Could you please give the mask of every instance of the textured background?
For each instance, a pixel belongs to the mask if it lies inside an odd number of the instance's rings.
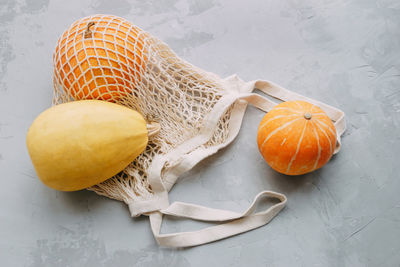
[[[2,266],[201,266],[338,266],[400,266],[400,179],[398,171],[400,143],[400,2],[396,0],[323,0],[247,1],[199,0],[125,1],[96,0],[92,1],[0,0],[0,260]],[[151,233],[147,218],[131,219],[125,204],[98,196],[92,192],[61,193],[46,188],[37,179],[25,147],[25,135],[32,120],[51,104],[51,54],[59,36],[74,20],[94,13],[108,13],[123,16],[166,42],[181,56],[196,65],[223,77],[236,73],[244,80],[262,78],[274,81],[290,89],[338,107],[346,112],[348,128],[343,139],[343,150],[321,170],[301,177],[286,177],[273,172],[263,161],[256,147],[256,130],[263,113],[249,106],[241,133],[231,146],[203,162],[183,177],[171,192],[171,200],[179,200],[239,211],[245,209],[258,191],[267,189],[285,193],[289,199],[287,207],[268,225],[245,234],[201,247],[177,250],[157,247]],[[197,229],[205,225],[190,222],[168,220],[163,227],[164,232]]]

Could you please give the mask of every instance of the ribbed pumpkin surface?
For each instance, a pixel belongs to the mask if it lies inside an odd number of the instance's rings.
[[[62,35],[58,41],[53,57],[55,71],[54,76],[56,80],[74,100],[85,99],[93,99],[106,100],[114,102],[119,100],[119,98],[131,93],[144,70],[146,59],[145,55],[146,51],[144,43],[144,32],[133,24],[119,17],[103,15],[99,15],[79,20],[71,25]]]
[[[265,115],[259,126],[257,140],[260,152],[268,164],[275,170],[281,173],[289,175],[298,175],[307,173],[319,168],[326,164],[333,154],[336,142],[336,130],[330,118],[318,107],[312,104],[302,101],[288,101],[278,105]]]

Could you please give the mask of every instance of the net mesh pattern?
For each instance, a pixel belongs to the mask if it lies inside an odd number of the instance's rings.
[[[104,182],[89,188],[100,195],[126,202],[145,200],[152,196],[152,190],[147,180],[148,170],[154,156],[158,154],[165,154],[181,144],[197,135],[204,124],[204,119],[223,95],[224,91],[220,78],[211,73],[206,72],[182,60],[164,43],[122,18],[108,15],[96,15],[81,19],[72,24],[62,35],[58,41],[53,57],[54,71],[54,93],[53,104],[85,99],[98,99],[118,103],[139,111],[149,121],[156,121],[160,123],[161,129],[159,133],[151,138],[145,151],[120,173]],[[227,138],[232,107],[220,118],[212,138],[200,146],[206,148],[224,143]]]

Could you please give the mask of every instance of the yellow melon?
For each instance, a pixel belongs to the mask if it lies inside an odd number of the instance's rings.
[[[103,181],[113,176],[122,170],[145,150],[148,140],[148,133],[145,120],[138,112],[123,106],[99,100],[85,100],[72,102],[51,107],[39,115],[32,124],[27,135],[27,148],[38,176],[44,184],[56,190],[71,191],[87,188]]]

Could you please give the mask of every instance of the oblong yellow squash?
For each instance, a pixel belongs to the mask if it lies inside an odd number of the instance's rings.
[[[123,106],[99,100],[85,100],[67,103],[51,107],[39,115],[32,124],[27,135],[27,147],[32,161],[38,176],[44,184],[56,190],[67,191],[80,190],[104,181],[120,172],[140,154],[145,150],[148,140],[148,132],[146,126],[146,122],[140,113]]]

